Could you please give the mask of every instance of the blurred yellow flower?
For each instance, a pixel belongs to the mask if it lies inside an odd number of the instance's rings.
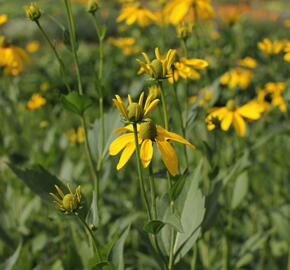
[[[5,14],[0,14],[0,25],[5,23],[8,19],[8,16]]]
[[[155,48],[155,54],[156,58],[155,59],[151,61],[146,53],[142,52],[142,54],[145,60],[145,62],[142,61],[138,59],[136,59],[140,66],[141,66],[137,74],[141,74],[141,73],[145,72],[150,75],[153,79],[158,80],[165,79],[171,76],[172,76],[172,72],[171,68],[174,61],[175,60],[176,50],[171,49],[167,52],[166,56],[161,56],[158,48]]]
[[[137,21],[140,26],[143,27],[148,26],[151,22],[156,20],[156,17],[153,12],[148,9],[140,7],[140,3],[131,3],[124,5],[121,11],[119,16],[116,18],[117,22],[125,21],[127,25],[131,25]]]
[[[189,37],[192,33],[193,24],[191,23],[182,22],[178,24],[177,23],[176,30],[177,37],[185,40]]]
[[[34,93],[36,94],[33,94],[29,101],[26,104],[26,108],[29,110],[35,110],[41,107],[45,104],[46,104],[46,99],[39,94],[38,93]]]
[[[74,128],[71,129],[65,134],[68,140],[72,143],[83,143],[85,140],[84,130],[83,127],[78,127],[76,131]]]
[[[156,143],[164,163],[171,175],[175,176],[177,174],[178,166],[178,161],[176,153],[174,149],[171,144],[171,141],[179,142],[189,146],[190,148],[195,149],[195,146],[190,143],[181,136],[175,133],[166,130],[160,126],[155,124],[151,119],[147,119],[143,122],[137,126],[138,134],[138,140],[141,145],[140,152],[140,158],[145,169],[151,163],[153,156],[153,143]],[[117,165],[117,170],[120,170],[128,161],[134,152],[135,150],[135,142],[132,124],[125,127],[115,130],[115,133],[120,134],[118,133],[128,132],[123,134],[113,141],[109,147],[109,151],[110,155],[116,155],[123,150],[119,161]]]
[[[192,96],[188,97],[187,102],[190,104],[192,104],[196,102],[199,97],[200,97],[198,104],[198,106],[202,107],[206,105],[206,103],[210,102],[213,98],[213,91],[207,88],[200,90],[200,93],[196,94]]]
[[[283,23],[285,27],[290,28],[290,19],[285,19],[287,20],[283,20],[285,21]]]
[[[43,128],[47,127],[49,123],[46,121],[42,121],[39,123],[39,127]]]
[[[206,20],[210,19],[214,17],[214,10],[211,3],[211,0],[170,0],[164,8],[164,12],[167,23],[168,22],[176,25],[183,21],[186,22],[193,22],[196,20]]]
[[[143,120],[144,116],[145,116],[155,108],[159,102],[159,99],[154,99],[153,95],[149,95],[146,100],[144,107],[143,104],[144,96],[144,92],[142,92],[139,98],[138,104],[137,102],[133,102],[131,95],[128,95],[128,97],[129,105],[126,107],[123,101],[119,95],[115,95],[116,98],[113,101],[115,105],[121,114],[125,121],[132,122],[139,122]]]
[[[37,51],[38,51],[40,45],[38,41],[32,41],[26,44],[26,50],[31,53],[33,53]]]
[[[182,57],[175,62],[174,63],[170,73],[174,74],[167,79],[171,83],[178,80],[179,76],[185,79],[193,79],[195,80],[200,78],[201,76],[199,72],[196,70],[204,70],[207,66],[208,68],[208,62],[202,59],[198,59],[194,58],[190,59],[183,57]]]
[[[227,72],[221,76],[220,81],[220,83],[223,85],[227,85],[230,89],[234,88],[238,86],[242,88],[242,89],[246,89],[249,85],[254,74],[252,71],[241,68],[234,68]]]
[[[158,97],[160,94],[160,90],[161,92],[160,86],[155,84],[156,85],[153,85],[148,88],[149,94],[151,96],[154,98]]]
[[[24,63],[31,65],[31,60],[27,54],[24,50],[18,47],[11,44],[7,44],[3,41],[0,48],[0,66],[4,67],[4,74],[10,75],[14,75],[15,76],[20,74],[24,69]]]
[[[67,188],[69,191],[69,193],[68,194],[64,194],[62,190],[56,185],[55,184],[55,188],[59,196],[53,193],[49,193],[52,197],[55,200],[53,201],[58,208],[63,211],[71,212],[75,211],[80,207],[81,197],[81,191],[80,193],[81,187],[79,186],[77,187],[74,195],[69,184],[67,184]]]
[[[284,48],[285,43],[284,41],[280,41],[278,40],[272,41],[267,38],[266,38],[259,42],[258,43],[258,48],[264,53],[268,55],[272,55],[279,54]]]
[[[216,107],[209,110],[210,112],[208,116],[206,117],[205,121],[207,125],[208,130],[212,130],[216,127],[215,120],[216,119],[221,122],[221,130],[227,131],[233,123],[235,129],[238,136],[244,136],[246,131],[246,127],[244,118],[252,120],[256,120],[260,118],[260,114],[261,110],[260,106],[258,104],[250,102],[238,108],[233,100],[229,100],[226,105],[227,106],[221,107]]]
[[[238,65],[250,68],[256,68],[257,64],[256,60],[254,58],[250,57],[246,57],[242,59],[237,62]]]
[[[285,55],[284,56],[284,60],[290,62],[290,42],[287,42],[284,49]]]
[[[50,84],[48,82],[44,82],[40,84],[40,90],[44,92],[48,90],[50,88]]]
[[[122,49],[122,53],[125,55],[130,55],[128,54],[136,53],[140,51],[140,48],[136,46],[133,46],[136,41],[134,38],[130,37],[116,38],[110,37],[108,40],[109,43],[121,49]]]

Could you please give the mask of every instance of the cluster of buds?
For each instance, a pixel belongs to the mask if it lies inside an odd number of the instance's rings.
[[[36,3],[31,3],[29,6],[25,6],[24,8],[26,15],[26,17],[33,21],[38,21],[42,14],[40,9]]]

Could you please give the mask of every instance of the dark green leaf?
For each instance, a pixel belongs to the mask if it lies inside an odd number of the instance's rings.
[[[148,233],[155,234],[159,233],[159,232],[164,226],[166,224],[161,221],[157,220],[153,220],[149,222],[144,225],[143,230],[147,232]]]
[[[175,201],[178,197],[182,191],[183,188],[185,183],[186,175],[184,174],[182,175],[178,178],[178,179],[173,185],[170,190],[169,193],[171,200]]]
[[[248,192],[248,175],[247,171],[245,171],[239,175],[236,180],[233,193],[231,204],[231,208],[234,209],[238,206]]]

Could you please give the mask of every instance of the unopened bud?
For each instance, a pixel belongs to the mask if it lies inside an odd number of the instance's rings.
[[[159,59],[155,59],[151,62],[151,66],[153,70],[153,72],[152,76],[156,79],[162,79],[163,77],[163,68],[162,63]]]
[[[33,21],[37,21],[41,16],[41,12],[37,4],[36,3],[32,3],[28,6],[25,6],[24,8],[26,15],[26,17]]]
[[[90,13],[94,13],[98,11],[99,10],[99,6],[96,0],[89,0],[87,7],[87,11]]]
[[[133,102],[135,103],[131,103],[127,108],[129,121],[136,122],[137,122],[141,120],[142,120],[142,115],[143,117],[142,110],[141,106],[137,103]]]
[[[182,39],[186,39],[191,35],[192,31],[192,24],[188,23],[183,23],[185,22],[178,24],[176,27],[176,31],[177,37]]]

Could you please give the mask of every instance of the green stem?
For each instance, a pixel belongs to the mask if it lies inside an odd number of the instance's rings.
[[[99,181],[99,174],[96,169],[95,166],[94,160],[92,154],[89,144],[86,119],[83,115],[81,119],[82,121],[82,126],[84,130],[85,144],[86,153],[90,168],[92,176],[93,176],[93,183],[94,189],[96,193],[97,199],[97,208],[99,212],[100,213],[101,213],[100,208],[100,200]]]
[[[167,131],[168,129],[168,119],[167,106],[165,97],[164,92],[162,81],[158,81],[158,83],[160,87],[161,100],[162,104],[163,116],[164,126]]]
[[[92,239],[93,244],[95,252],[96,252],[98,262],[101,262],[102,259],[100,251],[98,247],[97,241],[92,230],[90,228],[82,216],[76,213],[76,215],[87,230],[90,235]]]
[[[65,5],[66,9],[67,19],[69,28],[70,42],[72,50],[74,60],[76,71],[77,78],[78,84],[78,90],[80,95],[83,95],[83,91],[82,86],[80,71],[79,62],[77,54],[77,48],[76,39],[75,28],[72,13],[71,4],[70,0],[64,0]]]
[[[140,156],[140,150],[138,141],[138,137],[137,124],[135,123],[133,123],[134,137],[135,141],[136,153],[136,157],[138,170],[138,174],[140,186],[141,191],[143,198],[144,199],[148,217],[149,221],[153,220],[152,219],[152,217],[151,213],[148,199],[146,194],[144,181],[142,173],[141,163]]]
[[[223,263],[222,270],[230,270],[230,258],[229,251],[230,253],[229,242],[226,234],[223,238],[223,243],[222,247],[223,253]]]
[[[35,21],[40,31],[50,46],[54,53],[54,54],[58,61],[59,62],[61,74],[63,78],[63,80],[68,91],[71,92],[71,89],[68,83],[66,75],[65,66],[62,60],[55,47],[46,33],[39,22],[40,21]]]
[[[288,253],[288,259],[287,266],[287,270],[290,270],[290,242],[288,245],[288,250],[289,248]]]
[[[197,255],[198,250],[197,248],[197,244],[195,243],[193,247],[193,252],[191,266],[191,270],[195,270],[196,269]]]
[[[149,171],[150,175],[149,176],[150,192],[151,198],[152,212],[152,216],[155,221],[157,219],[157,215],[156,198],[156,193],[154,179],[152,166],[150,163],[149,167]]]

